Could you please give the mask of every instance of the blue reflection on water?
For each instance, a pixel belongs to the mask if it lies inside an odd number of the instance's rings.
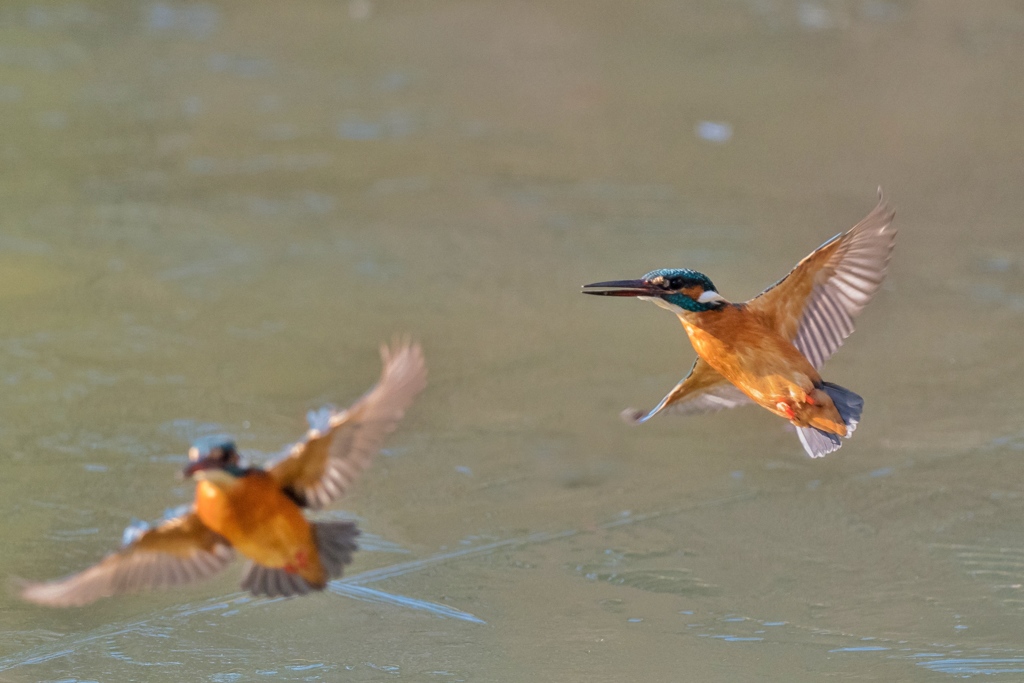
[[[935,659],[921,662],[917,664],[930,670],[948,674],[971,675],[988,675],[1012,673],[1024,673],[1024,658],[1015,658],[995,659],[978,657],[980,658],[961,658]]]

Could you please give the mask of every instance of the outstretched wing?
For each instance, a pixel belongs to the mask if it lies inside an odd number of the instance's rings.
[[[656,407],[646,413],[632,409],[623,410],[621,417],[630,424],[642,424],[660,412],[667,411],[683,415],[707,413],[751,403],[750,399],[702,359],[698,358],[691,369],[690,373],[671,390]]]
[[[339,497],[349,486],[380,449],[387,434],[393,431],[416,396],[426,385],[426,368],[420,345],[406,342],[380,348],[383,365],[381,378],[375,386],[347,410],[328,413],[323,424],[310,429],[305,440],[296,444],[284,458],[268,466],[268,472],[297,502],[312,508],[320,508]]]
[[[206,527],[192,511],[185,515],[165,522],[145,532],[135,541],[91,567],[79,573],[50,582],[22,582],[19,596],[28,601],[52,607],[82,606],[104,597],[172,586],[206,578],[220,571],[232,560],[234,553],[227,540]]]
[[[808,359],[815,368],[820,368],[854,330],[853,320],[871,300],[885,278],[896,234],[891,224],[895,214],[885,203],[880,188],[878,204],[870,214],[847,232],[833,238],[806,257],[783,279],[746,304],[750,310],[764,316],[771,326],[792,342]]]

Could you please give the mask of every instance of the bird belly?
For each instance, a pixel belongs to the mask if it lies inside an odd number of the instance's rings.
[[[815,388],[821,381],[820,375],[795,346],[738,307],[682,318],[683,325],[697,354],[724,377],[761,406],[799,426],[810,426],[845,435],[846,430],[838,413],[827,394]]]
[[[196,494],[196,512],[205,525],[225,538],[241,553],[256,563],[273,568],[281,568],[300,574],[314,585],[322,586],[326,579],[317,551],[312,527],[298,506],[280,491],[271,479],[263,473],[252,473],[238,479],[233,485],[226,487],[207,481],[198,482]]]

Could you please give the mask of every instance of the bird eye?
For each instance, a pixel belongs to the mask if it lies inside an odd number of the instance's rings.
[[[680,277],[674,277],[667,281],[668,288],[674,290],[682,288],[684,285],[684,279]]]

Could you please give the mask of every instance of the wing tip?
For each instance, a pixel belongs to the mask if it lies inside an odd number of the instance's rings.
[[[6,586],[7,593],[21,600],[38,604],[45,604],[33,599],[33,594],[39,586],[45,585],[45,583],[32,581],[18,576],[12,576],[7,579]]]
[[[325,506],[343,493],[382,445],[384,437],[394,430],[416,398],[427,387],[427,368],[421,344],[406,336],[395,335],[390,342],[380,344],[382,367],[379,381],[347,409],[332,411],[326,422],[329,429],[318,429],[316,424],[307,432],[306,439],[295,444],[285,457],[266,466],[284,487],[294,492],[301,500],[301,504],[315,509]],[[331,439],[327,447],[328,461],[348,461],[352,471],[344,482],[338,481],[324,489],[328,469],[322,459],[303,460],[310,441],[324,438]],[[373,425],[357,440],[333,441],[332,431],[347,425]],[[314,482],[297,484],[301,480]]]
[[[888,230],[895,217],[896,213],[895,209],[891,207],[885,197],[882,186],[880,184],[877,188],[878,201],[876,206],[868,216],[862,223],[867,223],[870,219],[875,218],[879,219],[880,227],[880,231],[887,231],[895,233],[895,229]]]
[[[620,412],[620,417],[622,421],[631,426],[637,426],[646,422],[650,415],[645,413],[644,411],[633,408],[628,408]]]
[[[82,607],[106,596],[100,594],[88,596],[81,594],[77,595],[73,592],[69,592],[62,579],[51,581],[33,581],[15,576],[8,579],[8,591],[20,600],[44,607],[53,608]]]
[[[427,370],[422,346],[418,341],[414,341],[409,335],[395,335],[390,344],[381,343],[380,352],[383,367],[382,376],[387,377],[394,373],[399,372],[404,375],[403,380],[412,382],[415,388],[411,388],[414,395],[426,387]]]
[[[412,338],[410,334],[394,334],[389,342],[382,342],[380,346],[381,355],[384,360],[389,360],[406,353],[413,353],[422,356],[422,347],[420,343]]]

